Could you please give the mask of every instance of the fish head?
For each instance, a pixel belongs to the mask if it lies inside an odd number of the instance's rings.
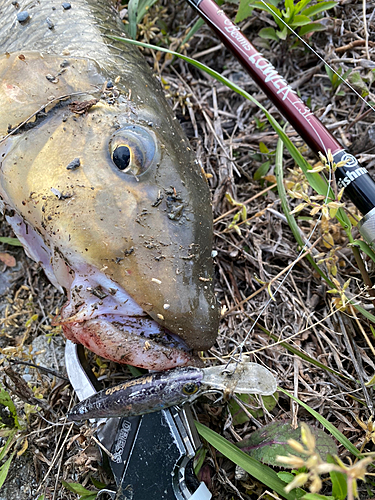
[[[129,99],[118,99],[114,102],[88,95],[70,107],[64,101],[52,106],[30,126],[9,137],[0,144],[1,169],[0,178],[0,192],[7,207],[15,211],[7,217],[31,257],[41,262],[52,282],[66,291],[69,300],[58,320],[68,338],[80,342],[99,354],[116,361],[154,369],[162,369],[195,362],[189,354],[180,354],[188,350],[203,350],[211,347],[216,338],[218,327],[218,307],[213,288],[212,235],[212,214],[207,183],[179,126],[166,108],[159,108],[158,113],[146,103],[135,111]],[[81,114],[75,113],[86,104],[90,108]]]

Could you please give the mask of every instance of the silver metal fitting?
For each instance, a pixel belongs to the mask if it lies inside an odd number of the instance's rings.
[[[375,246],[375,208],[374,208],[364,216],[360,221],[358,225],[359,232],[367,243]]]

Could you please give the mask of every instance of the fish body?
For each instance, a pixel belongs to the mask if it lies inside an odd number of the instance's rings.
[[[108,34],[121,35],[123,26],[107,0],[76,0],[67,11],[56,1],[42,0],[22,5],[30,16],[21,24],[17,19],[17,12],[11,2],[0,1],[0,159],[0,193],[7,219],[31,258],[41,263],[50,281],[67,294],[68,301],[55,322],[61,325],[66,336],[108,359],[141,367],[160,370],[196,363],[193,351],[209,348],[215,340],[218,327],[218,307],[213,288],[212,235],[212,215],[208,187],[181,128],[164,98],[161,88],[138,50],[107,38]]]

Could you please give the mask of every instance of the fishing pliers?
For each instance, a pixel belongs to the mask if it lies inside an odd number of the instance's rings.
[[[201,445],[192,417],[189,405],[173,407],[153,413],[139,416],[110,418],[106,419],[90,419],[91,423],[96,426],[96,436],[108,453],[102,453],[103,465],[112,471],[115,486],[100,490],[96,499],[127,500],[211,500],[211,494],[203,482],[199,483],[194,473],[193,462],[196,453]],[[65,354],[65,358],[68,377],[80,401],[94,395],[100,388],[87,362],[83,346],[74,344],[67,339]]]

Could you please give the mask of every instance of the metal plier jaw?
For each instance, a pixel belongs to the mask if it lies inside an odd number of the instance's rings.
[[[97,499],[130,500],[211,500],[211,494],[203,482],[199,483],[193,471],[193,459],[201,444],[193,420],[190,408],[187,404],[182,407],[175,407],[140,416],[103,419],[91,419],[92,424],[97,426],[97,437],[103,446],[110,452],[109,456],[103,454],[103,463],[108,465],[113,474],[116,485],[114,489],[103,489],[98,494]],[[80,401],[98,392],[98,384],[85,358],[83,346],[74,344],[67,339],[65,354],[65,358],[68,377]]]

